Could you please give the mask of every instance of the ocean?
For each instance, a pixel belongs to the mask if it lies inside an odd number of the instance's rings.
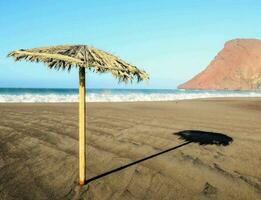
[[[261,91],[217,91],[213,90],[209,91],[205,90],[189,90],[167,89],[87,89],[87,102],[124,102],[147,101],[171,101],[189,99],[209,98],[226,97],[261,97]],[[66,102],[78,102],[78,89],[61,89],[27,88],[0,88],[0,102]]]

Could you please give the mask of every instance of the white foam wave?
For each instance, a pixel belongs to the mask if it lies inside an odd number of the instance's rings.
[[[124,102],[147,101],[169,101],[191,99],[209,98],[228,97],[261,97],[261,92],[255,92],[239,93],[241,92],[221,93],[217,92],[215,93],[211,92],[193,93],[182,92],[178,93],[138,93],[133,92],[129,93],[119,93],[115,94],[111,93],[87,93],[87,102]],[[15,103],[22,102],[26,102],[30,103],[37,102],[45,103],[50,102],[78,102],[78,95],[76,94],[32,94],[28,93],[26,94],[13,95],[7,94],[0,94],[0,102],[11,102]]]

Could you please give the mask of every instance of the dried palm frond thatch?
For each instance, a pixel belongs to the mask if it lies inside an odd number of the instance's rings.
[[[34,62],[42,62],[50,68],[61,69],[67,69],[69,70],[73,67],[85,67],[96,72],[102,73],[105,72],[110,72],[117,78],[121,81],[127,82],[136,79],[138,82],[149,78],[147,73],[143,70],[139,70],[136,66],[131,65],[117,57],[101,50],[85,45],[59,45],[61,46],[56,46],[39,48],[35,48],[24,50],[23,49],[10,52],[8,56],[14,57],[16,61],[23,60]]]

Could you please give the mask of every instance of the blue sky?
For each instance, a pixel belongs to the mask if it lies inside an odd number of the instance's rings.
[[[51,70],[43,65],[24,62],[13,62],[11,58],[6,58],[7,53],[12,50],[63,44],[87,44],[112,53],[150,73],[151,80],[147,83],[127,85],[123,84],[119,85],[117,80],[113,79],[110,74],[100,75],[87,72],[87,86],[91,88],[173,88],[189,79],[205,68],[223,46],[227,40],[238,38],[261,38],[261,27],[260,23],[261,17],[261,0],[144,0],[78,0],[73,1],[69,0],[58,1],[50,0],[29,0],[25,1],[21,0],[0,0],[0,7],[0,87],[41,87],[76,88],[78,84],[78,74],[77,70],[69,72]]]

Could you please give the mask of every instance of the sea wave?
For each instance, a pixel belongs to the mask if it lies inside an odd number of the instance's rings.
[[[168,92],[170,93],[162,92],[164,93],[157,92],[153,93],[145,92],[146,93],[140,92],[105,92],[101,93],[101,92],[96,93],[94,92],[87,94],[87,102],[125,102],[148,101],[171,101],[191,99],[211,98],[228,97],[261,97],[261,92],[208,92],[198,91],[196,92],[180,91],[178,92]],[[45,94],[23,93],[21,94],[0,94],[0,102],[8,102],[13,103],[26,102],[30,103],[37,102],[41,103],[56,102],[78,102],[78,93],[70,94],[59,94],[55,93]]]

